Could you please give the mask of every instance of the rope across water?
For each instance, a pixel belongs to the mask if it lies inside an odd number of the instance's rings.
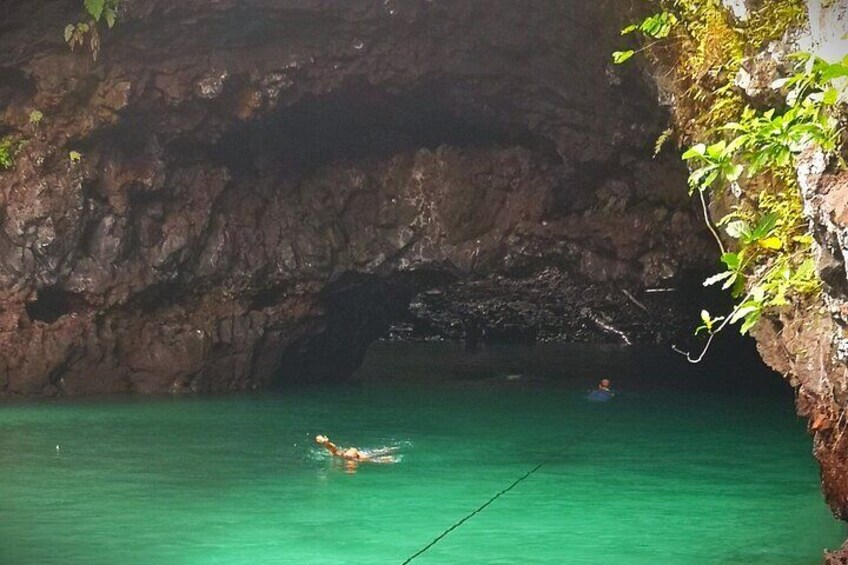
[[[424,553],[433,546],[450,533],[456,529],[468,520],[483,510],[501,496],[505,494],[514,488],[541,468],[547,461],[537,465],[507,487],[496,494],[482,505],[470,513],[454,524],[435,538],[427,545],[404,561],[402,565],[406,565]]]

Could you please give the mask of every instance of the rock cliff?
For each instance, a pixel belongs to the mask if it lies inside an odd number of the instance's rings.
[[[30,2],[9,0],[0,9],[0,102],[4,132],[25,143],[10,170],[0,172],[0,385],[8,395],[237,390],[291,381],[342,378],[356,367],[370,342],[386,334],[502,339],[661,340],[691,324],[679,293],[647,293],[654,288],[679,287],[688,275],[711,266],[713,251],[683,186],[685,174],[675,156],[652,158],[653,141],[666,120],[641,76],[609,67],[609,53],[618,34],[617,3],[500,0],[202,1],[127,0],[114,30],[103,29],[97,61],[84,47],[71,52],[61,36],[64,25],[79,18],[80,2],[65,0]]]
[[[752,332],[763,361],[782,374],[796,392],[797,413],[806,418],[808,429],[813,438],[813,453],[820,465],[822,488],[826,499],[835,516],[843,520],[848,520],[848,398],[848,273],[846,259],[848,244],[848,172],[836,156],[828,156],[811,145],[794,161],[809,233],[813,236],[817,272],[823,283],[822,293],[781,309],[763,319]],[[804,25],[797,29],[791,29],[780,39],[763,45],[746,59],[746,68],[736,78],[737,85],[743,88],[753,106],[760,105],[763,95],[775,97],[774,80],[775,65],[794,51],[811,53],[829,62],[844,61],[848,51],[848,37],[845,33],[848,16],[848,3],[807,0],[794,5],[804,13]],[[752,10],[760,9],[764,4],[746,1],[724,1],[737,18],[745,19]],[[826,554],[825,563],[848,564],[848,541],[841,550]],[[842,143],[844,155],[845,139],[843,130]],[[844,127],[844,110],[840,119]],[[844,91],[844,83],[836,85]]]

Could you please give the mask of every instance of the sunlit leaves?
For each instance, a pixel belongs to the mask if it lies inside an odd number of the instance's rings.
[[[773,236],[771,237],[763,238],[756,243],[765,249],[774,250],[776,251],[781,249],[783,244],[781,239],[777,237]]]
[[[766,310],[787,305],[792,299],[818,292],[821,286],[810,251],[814,238],[807,232],[800,202],[791,181],[795,175],[795,157],[811,144],[828,154],[835,152],[841,135],[835,113],[844,102],[848,73],[848,57],[838,63],[830,64],[806,53],[795,57],[799,62],[798,71],[793,76],[775,82],[772,86],[785,92],[788,104],[780,111],[774,108],[763,111],[747,108],[737,121],[726,124],[719,130],[731,135],[710,145],[697,143],[683,153],[682,158],[692,164],[689,182],[691,189],[703,191],[725,186],[764,175],[772,182],[758,185],[761,192],[748,195],[746,201],[718,222],[728,237],[736,240],[737,252],[723,254],[721,259],[726,269],[704,280],[704,286],[720,285],[740,300],[725,322],[738,325],[743,335],[753,328]],[[702,323],[698,331],[716,332],[715,321],[702,313]],[[775,191],[774,181],[791,184]]]
[[[695,330],[696,335],[704,331],[710,334],[714,333],[717,329],[717,325],[726,318],[720,317],[713,318],[707,310],[702,310],[700,315],[701,317],[702,325]]]
[[[104,0],[84,0],[84,6],[86,10],[91,16],[95,21],[99,21],[101,17],[106,1]]]
[[[625,62],[631,58],[636,52],[632,50],[627,50],[625,51],[615,51],[612,55],[614,64],[621,64]]]
[[[642,33],[646,37],[655,40],[660,40],[668,37],[672,30],[677,25],[678,21],[676,16],[669,12],[661,12],[647,17],[639,23],[630,25],[621,30],[621,35],[627,35],[637,31]],[[614,64],[621,64],[632,58],[632,56],[638,52],[634,50],[624,50],[620,51],[615,51],[612,56]]]
[[[722,250],[722,270],[704,281],[704,286],[722,286],[738,301],[726,320],[703,312],[697,333],[706,331],[711,337],[729,324],[740,324],[741,333],[747,333],[769,308],[781,307],[818,291],[820,284],[811,255],[812,241],[797,185],[796,158],[810,146],[830,155],[837,153],[843,133],[839,119],[845,112],[848,95],[848,55],[833,64],[806,52],[791,56],[797,64],[793,75],[774,81],[770,87],[784,96],[786,101],[770,109],[746,108],[733,78],[743,55],[746,30],[741,28],[710,39],[730,41],[730,49],[718,49],[724,56],[708,65],[695,65],[694,73],[668,73],[692,79],[696,84],[684,92],[672,92],[681,98],[675,109],[692,102],[703,115],[678,123],[677,139],[689,140],[694,132],[706,130],[706,135],[714,136],[709,142],[692,144],[681,156],[689,165],[689,192],[699,191],[705,214],[709,215],[706,192],[719,193],[717,209],[730,205],[733,209],[714,226],[707,220]],[[684,47],[677,64],[686,64],[682,57],[705,58],[693,48],[706,45],[698,34],[707,35],[680,5],[688,2],[663,3],[672,12],[660,12],[622,29],[621,35],[641,34],[643,46],[613,53],[613,63],[621,64],[673,35],[676,47]],[[664,132],[657,141],[657,153],[672,132]],[[661,49],[656,58],[661,61],[675,49]],[[680,16],[684,21],[678,33],[674,30]],[[733,239],[733,251],[727,252],[727,239]],[[691,2],[698,14],[702,3]],[[721,18],[726,14],[718,6],[716,14]],[[707,127],[699,127],[701,117],[707,121]]]
[[[743,290],[746,279],[743,269],[745,264],[741,253],[731,253],[722,254],[721,260],[727,270],[719,273],[708,278],[703,282],[703,286],[710,286],[722,282],[722,290],[732,289],[732,294],[735,296]]]
[[[689,183],[691,191],[698,190],[703,191],[709,189],[719,180],[734,182],[741,176],[744,171],[743,165],[733,162],[735,147],[722,140],[709,146],[699,143],[683,153],[682,158],[701,165],[693,170],[689,177]]]
[[[833,89],[835,93],[831,92],[826,95],[828,101],[824,104],[833,104],[844,93],[845,85],[844,80],[839,88],[837,80],[848,76],[848,55],[838,62],[832,63],[809,53],[802,52],[794,54],[790,57],[797,62],[796,73],[789,77],[772,82],[772,88],[785,90],[787,98],[787,103],[792,107],[812,95]]]
[[[101,19],[105,20],[109,28],[113,27],[117,17],[117,11],[121,0],[84,0],[84,7],[87,12],[95,22],[100,22]]]
[[[734,278],[735,273],[731,271],[726,271],[721,273],[716,274],[706,279],[703,283],[704,286],[710,286],[722,281]]]
[[[733,135],[710,145],[698,143],[683,153],[682,158],[693,164],[689,182],[691,189],[703,191],[738,182],[745,173],[749,179],[765,174],[771,179],[791,184],[775,191],[768,182],[761,191],[747,197],[747,202],[718,222],[729,238],[736,240],[738,249],[735,253],[723,253],[722,262],[727,269],[706,279],[704,286],[720,284],[740,300],[729,316],[727,323],[740,325],[740,331],[744,334],[754,327],[766,309],[785,306],[791,299],[817,292],[821,286],[810,251],[813,239],[806,229],[797,195],[790,195],[796,188],[787,180],[795,177],[795,157],[808,146],[815,146],[826,153],[835,153],[841,133],[835,114],[836,107],[845,102],[845,86],[848,82],[848,56],[838,63],[829,63],[808,54],[794,56],[799,63],[797,73],[771,85],[786,92],[787,103],[781,112],[773,108],[763,112],[747,108],[737,121],[726,124],[719,130]],[[700,331],[715,332],[702,313]]]
[[[621,30],[621,35],[626,35],[638,31],[651,38],[656,39],[662,39],[668,37],[671,31],[678,22],[677,16],[669,12],[662,12],[647,17],[640,23],[630,25]]]

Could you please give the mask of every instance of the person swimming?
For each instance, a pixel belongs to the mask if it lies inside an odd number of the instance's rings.
[[[316,435],[315,442],[329,451],[334,457],[338,457],[347,461],[357,463],[361,462],[384,463],[395,463],[399,461],[393,454],[396,448],[391,448],[376,450],[361,450],[354,447],[350,447],[345,449],[341,448],[332,442],[324,435]]]
[[[589,391],[588,399],[592,401],[603,402],[609,400],[615,396],[615,392],[611,391],[611,383],[609,379],[602,379],[599,383],[596,389]]]

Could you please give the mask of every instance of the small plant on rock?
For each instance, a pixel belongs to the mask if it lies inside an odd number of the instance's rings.
[[[88,20],[69,24],[64,28],[64,40],[73,51],[75,47],[84,45],[87,40],[92,57],[96,60],[100,51],[100,33],[98,26],[100,22],[104,22],[110,30],[117,21],[119,7],[121,0],[83,0],[84,9],[89,18]]]
[[[11,136],[6,136],[0,139],[0,169],[7,170],[12,169],[15,164],[15,159],[22,146],[22,143]]]
[[[36,109],[37,110],[32,110],[29,114],[29,123],[32,125],[37,127],[43,120],[44,116],[42,112]]]

